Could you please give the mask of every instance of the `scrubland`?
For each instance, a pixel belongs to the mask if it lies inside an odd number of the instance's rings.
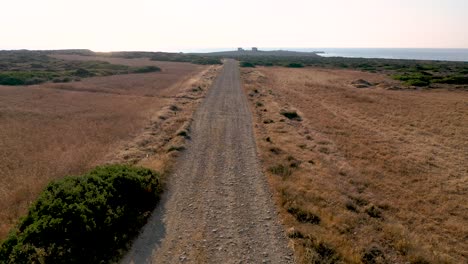
[[[272,67],[259,67],[242,69],[242,79],[254,114],[255,130],[260,158],[273,190],[298,259],[303,263],[465,263],[468,258],[466,246],[468,233],[467,205],[468,187],[467,171],[468,97],[467,91],[443,89],[427,90],[392,89],[403,86],[386,75],[347,70],[308,68],[295,69]],[[355,85],[364,81],[372,85],[365,89]]]
[[[432,61],[410,60],[384,59],[351,58],[333,57],[306,56],[238,56],[237,59],[241,61],[241,67],[270,66],[282,66],[292,68],[302,68],[307,66],[311,66],[320,68],[361,70],[365,72],[386,74],[396,80],[400,80],[404,86],[411,87],[442,88],[459,89],[467,89],[468,81],[468,62]]]
[[[52,180],[68,175],[80,174],[97,165],[116,160],[126,160],[131,153],[120,158],[122,152],[129,149],[129,145],[150,127],[161,137],[170,139],[172,131],[165,132],[152,127],[153,120],[159,111],[166,111],[166,123],[174,123],[171,128],[184,123],[177,118],[189,119],[190,112],[176,117],[176,110],[181,113],[185,110],[183,106],[169,110],[171,105],[178,102],[177,96],[184,93],[190,98],[185,100],[192,101],[197,99],[206,87],[191,87],[196,83],[192,79],[200,78],[202,73],[206,71],[207,67],[184,63],[158,62],[145,59],[119,59],[117,64],[135,67],[155,66],[161,68],[161,72],[93,77],[66,83],[47,83],[25,86],[0,86],[0,173],[0,239],[4,238],[13,225],[17,223],[20,216],[24,215],[27,209],[44,187]],[[137,159],[133,158],[131,163],[135,163]],[[78,57],[73,57],[73,61],[77,61]]]

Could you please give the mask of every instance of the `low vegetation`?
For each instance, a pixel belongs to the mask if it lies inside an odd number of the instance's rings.
[[[420,72],[413,72],[401,74],[393,75],[393,78],[397,80],[403,81],[405,84],[413,86],[429,86],[430,84],[434,84],[438,83],[443,84],[449,84],[464,85],[468,84],[468,76],[459,75],[445,76],[436,75],[432,73],[425,71]]]
[[[255,121],[254,125],[260,159],[275,193],[278,206],[299,263],[463,263],[466,258],[463,212],[467,206],[460,206],[466,198],[466,191],[460,188],[460,180],[466,175],[464,168],[465,156],[460,146],[465,142],[467,110],[463,103],[467,98],[466,91],[447,89],[420,91],[415,90],[355,89],[349,84],[371,85],[397,82],[382,74],[335,69],[313,68],[293,69],[285,67],[259,67],[252,69],[242,69],[243,87],[249,98]],[[302,121],[289,121],[296,116],[290,111],[295,108]]]
[[[158,53],[151,55],[151,60],[158,61],[165,61],[182,62],[186,62],[203,65],[211,65],[222,64],[222,63],[220,59],[221,58],[198,55],[179,53]]]
[[[283,177],[287,177],[291,175],[292,173],[292,169],[288,166],[281,164],[279,165],[273,166],[269,168],[269,171],[274,174]]]
[[[342,257],[329,245],[322,241],[317,240],[314,236],[306,235],[301,232],[297,230],[293,229],[288,234],[289,238],[297,240],[299,243],[301,251],[301,255],[299,259],[300,263],[329,264],[334,263],[344,263]],[[378,261],[373,263],[379,263]]]
[[[51,57],[52,51],[31,51],[23,50],[21,51],[0,51],[0,85],[27,85],[38,84],[50,81],[55,82],[63,82],[78,81],[82,78],[98,76],[105,76],[121,74],[156,72],[162,70],[155,66],[133,67],[122,65],[113,64],[103,61],[77,61],[63,60]]]
[[[240,67],[248,67],[253,68],[256,66],[252,63],[247,61],[241,61],[240,63]]]
[[[320,217],[310,212],[309,212],[297,207],[291,207],[287,209],[288,213],[292,214],[299,222],[304,223],[319,224],[321,220]]]
[[[3,243],[0,249],[0,263],[106,263],[113,260],[117,260],[131,238],[135,236],[146,221],[150,212],[158,201],[162,188],[160,175],[148,169],[121,165],[111,165],[97,168],[81,176],[69,177],[50,183],[40,195],[36,202],[31,206],[27,215]]]
[[[144,73],[157,72],[162,70],[159,67],[155,66],[143,66],[145,67],[141,67],[134,69],[132,73]]]
[[[206,65],[215,65],[222,64],[221,57],[207,56],[201,54],[179,53],[153,52],[116,52],[104,53],[100,52],[94,53],[84,52],[78,55],[110,57],[119,58],[133,59],[138,58],[148,58],[154,61],[186,62],[195,64]]]
[[[118,59],[109,60],[110,63],[143,67],[151,65],[158,66],[166,70],[164,74],[130,74],[84,79],[79,82],[72,82],[64,84],[38,84],[33,87],[13,86],[1,86],[0,93],[0,241],[5,240],[9,232],[27,212],[31,204],[50,181],[61,178],[66,175],[80,175],[100,164],[125,162],[131,164],[138,162],[147,155],[151,157],[157,153],[166,156],[167,147],[174,144],[163,139],[174,136],[181,125],[180,120],[190,113],[196,102],[191,96],[195,94],[186,89],[192,84],[185,85],[185,80],[202,72],[207,67],[185,63],[167,63],[151,62],[146,59]],[[196,82],[205,92],[212,80],[206,76]],[[185,107],[176,114],[164,107],[176,102]],[[142,165],[161,171],[165,170],[166,163],[158,161],[157,165],[147,164]],[[189,96],[183,99],[173,99],[179,92]],[[79,59],[84,56],[66,55],[62,58]],[[209,76],[216,74],[213,69]],[[140,142],[149,142],[142,146]],[[91,61],[97,57],[89,57]],[[202,93],[197,91],[197,97]],[[165,125],[154,125],[161,123]]]
[[[292,63],[288,63],[286,66],[290,68],[303,68],[304,66],[305,65],[301,63],[297,63],[293,62]]]
[[[351,58],[306,56],[246,56],[236,56],[235,58],[241,61],[241,67],[270,66],[280,66],[294,68],[300,68],[308,66],[326,68],[351,69],[359,70],[376,73],[383,73],[392,76],[397,80],[400,80],[407,85],[412,86],[428,86],[440,84],[468,85],[468,62],[429,61],[406,60],[384,59]]]

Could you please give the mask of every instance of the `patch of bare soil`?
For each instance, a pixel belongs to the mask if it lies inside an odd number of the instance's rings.
[[[273,68],[244,69],[242,74],[245,90],[249,97],[254,115],[255,133],[263,167],[276,193],[276,198],[299,260],[303,263],[329,263],[333,262],[360,263],[463,263],[468,260],[467,242],[468,232],[468,179],[467,174],[468,154],[468,95],[467,91],[431,90],[389,90],[399,85],[382,75],[342,70]],[[367,87],[360,90],[356,85]]]
[[[192,105],[197,103],[209,85],[208,80],[213,74],[213,68],[182,63],[172,64],[161,73],[135,74],[116,76],[89,78],[82,81],[63,84],[48,83],[34,86],[20,87],[0,86],[0,169],[0,235],[0,239],[4,238],[9,230],[26,211],[28,207],[38,194],[51,180],[72,174],[79,174],[97,165],[113,161],[124,161],[135,164],[142,159],[148,159],[158,152],[159,148],[152,145],[152,139],[144,139],[151,133],[170,142],[176,126],[181,125],[191,115]],[[177,106],[177,111],[173,111],[172,105]]]

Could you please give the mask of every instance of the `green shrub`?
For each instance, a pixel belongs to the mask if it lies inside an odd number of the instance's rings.
[[[287,64],[287,67],[292,68],[303,68],[304,66],[304,64],[300,63],[291,63]]]
[[[37,84],[45,82],[51,79],[55,76],[54,74],[45,72],[37,71],[17,71],[19,72],[12,71],[0,73],[0,84],[5,85],[26,85]]]
[[[203,57],[199,56],[193,55],[191,59],[187,62],[195,63],[193,64],[208,65],[217,65],[222,64],[221,60],[218,58]]]
[[[121,255],[121,251],[145,223],[149,214],[157,203],[161,188],[160,175],[148,169],[121,165],[99,167],[84,175],[76,177],[69,177],[50,183],[31,207],[26,217],[22,219],[17,227],[2,244],[0,250],[0,263],[102,263],[114,261]]]
[[[187,62],[196,64],[207,65],[222,64],[222,63],[219,57],[207,56],[203,56],[199,54],[195,54],[173,53],[167,53],[157,52],[155,53],[151,53],[144,56],[148,56],[152,59],[150,60],[159,61],[164,61],[183,62]]]
[[[436,80],[433,82],[448,84],[460,84],[458,85],[468,84],[468,76],[448,76],[450,77],[441,78],[443,79]]]
[[[25,84],[25,80],[22,78],[15,77],[13,76],[9,76],[8,74],[4,74],[0,73],[0,84],[3,85],[23,85]]]
[[[411,74],[395,75],[393,77],[394,79],[402,81],[406,84],[408,85],[415,86],[428,86],[433,78],[433,77],[430,76],[422,73],[409,73]]]
[[[80,77],[90,77],[95,76],[95,74],[88,70],[86,69],[80,68],[76,70],[73,74],[74,75]]]
[[[253,63],[245,61],[241,61],[243,62],[240,62],[240,67],[249,67],[254,68],[255,66]]]
[[[405,84],[412,86],[416,86],[421,87],[430,85],[430,82],[425,80],[417,79],[412,79],[405,81]]]
[[[146,67],[141,67],[134,70],[133,69],[133,73],[143,73],[158,72],[162,70],[159,67],[155,66],[144,66]]]

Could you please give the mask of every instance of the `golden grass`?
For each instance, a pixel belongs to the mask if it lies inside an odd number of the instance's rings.
[[[48,83],[40,85],[24,87],[14,87],[0,86],[0,239],[4,238],[9,230],[26,211],[27,207],[50,180],[73,174],[79,174],[96,165],[109,161],[121,150],[123,145],[131,141],[141,133],[150,122],[152,117],[166,105],[174,100],[174,96],[186,88],[181,85],[207,67],[181,63],[165,63],[118,59],[118,63],[139,66],[147,64],[161,66],[164,71],[160,73],[136,74],[91,78],[78,82],[59,84]]]
[[[277,194],[277,201],[281,206],[285,224],[304,237],[293,239],[296,251],[301,262],[306,263],[314,259],[315,245],[320,241],[332,248],[344,263],[361,263],[369,259],[391,263],[402,262],[459,263],[466,262],[468,254],[466,246],[468,234],[467,212],[468,182],[467,171],[468,95],[466,91],[436,90],[432,91],[386,90],[382,88],[364,89],[354,88],[350,83],[358,79],[381,83],[380,87],[391,87],[394,82],[382,75],[342,70],[262,68],[254,70],[243,70],[244,87],[251,98],[256,124],[257,143],[263,164],[270,181]],[[292,206],[313,213],[321,218],[320,224],[301,223],[285,210]],[[292,175],[274,175],[268,168],[280,165],[291,167]],[[289,120],[279,113],[284,109],[295,109],[303,121]],[[280,153],[270,151],[271,147],[281,148]],[[298,165],[291,166],[292,156]]]

